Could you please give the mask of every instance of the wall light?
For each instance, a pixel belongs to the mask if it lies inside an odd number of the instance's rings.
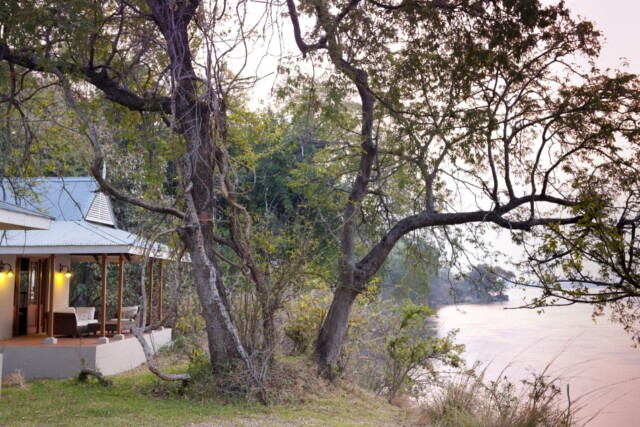
[[[69,278],[73,276],[72,270],[71,272],[68,265],[66,265],[60,264],[59,271],[60,274],[64,274],[66,278]]]
[[[14,277],[14,273],[10,264],[8,263],[6,263],[1,260],[0,261],[0,273],[2,273],[6,274],[10,277]]]

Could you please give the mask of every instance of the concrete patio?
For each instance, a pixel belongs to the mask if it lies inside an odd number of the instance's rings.
[[[58,338],[57,344],[44,344],[44,334],[22,336],[0,341],[0,351],[3,355],[2,378],[18,370],[22,371],[26,378],[65,378],[74,376],[83,368],[98,369],[103,375],[112,375],[124,372],[140,366],[146,361],[140,343],[132,334],[126,334],[125,339],[117,341],[113,340],[104,344],[98,344],[96,337],[66,338]],[[171,343],[172,329],[165,328],[145,335],[147,342],[154,352]]]

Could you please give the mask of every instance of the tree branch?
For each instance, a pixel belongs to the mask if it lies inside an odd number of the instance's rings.
[[[323,49],[327,47],[327,37],[326,35],[320,38],[316,43],[312,44],[308,44],[303,40],[296,6],[293,0],[287,0],[287,6],[289,11],[290,17],[294,32],[294,38],[299,49],[305,58],[308,52],[311,52],[316,50]]]
[[[50,64],[45,63],[34,53],[25,52],[13,53],[6,43],[0,41],[0,59],[19,66],[35,71],[55,74],[59,72],[66,75],[76,75],[103,92],[109,100],[117,103],[133,111],[160,112],[171,113],[170,98],[164,96],[145,98],[118,84],[108,76],[106,69],[99,70],[100,66],[91,67],[87,66],[79,67],[75,64],[61,62]]]

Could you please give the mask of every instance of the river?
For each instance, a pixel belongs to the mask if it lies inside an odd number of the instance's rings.
[[[529,309],[507,310],[503,308],[521,305],[524,297],[530,298],[536,291],[513,289],[508,291],[510,301],[503,303],[481,304],[469,304],[443,307],[438,310],[438,323],[441,334],[456,327],[460,330],[457,341],[466,345],[465,358],[469,364],[479,361],[489,364],[488,371],[489,379],[494,379],[506,367],[506,374],[512,382],[525,378],[530,371],[540,372],[551,363],[550,377],[561,377],[563,391],[570,384],[571,400],[582,399],[577,403],[585,407],[580,413],[584,420],[597,413],[596,417],[588,423],[588,427],[630,427],[640,425],[640,348],[634,348],[629,335],[625,333],[620,325],[612,323],[606,318],[599,318],[595,324],[591,317],[591,307],[585,305],[545,308],[543,315]]]

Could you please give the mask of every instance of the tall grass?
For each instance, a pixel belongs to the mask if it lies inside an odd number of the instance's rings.
[[[555,427],[582,426],[592,419],[582,421],[578,415],[583,406],[579,400],[572,401],[560,391],[560,377],[552,377],[548,374],[550,365],[541,373],[532,375],[527,379],[515,384],[508,379],[503,370],[496,380],[487,380],[487,368],[476,365],[469,370],[453,374],[444,380],[433,391],[421,409],[421,424],[437,427]]]

